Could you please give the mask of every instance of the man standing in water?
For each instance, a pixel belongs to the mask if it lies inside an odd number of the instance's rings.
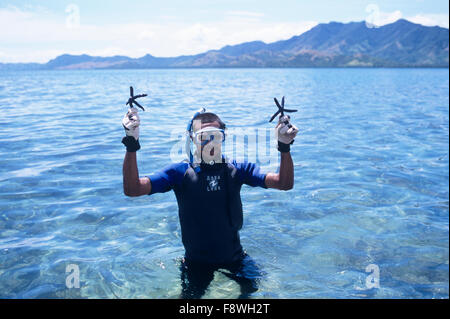
[[[281,153],[281,161],[278,173],[262,174],[256,164],[246,162],[242,163],[230,162],[222,154],[222,143],[225,139],[225,125],[216,114],[202,111],[196,113],[188,125],[189,142],[193,142],[194,152],[189,151],[190,160],[169,165],[160,171],[149,176],[139,177],[136,155],[136,151],[140,149],[139,138],[139,116],[136,108],[131,107],[122,121],[126,134],[122,141],[127,149],[123,165],[123,187],[126,196],[150,195],[174,190],[178,203],[182,237],[182,241],[185,248],[185,257],[181,264],[182,293],[180,298],[201,298],[213,279],[215,271],[220,271],[237,282],[241,289],[240,298],[247,298],[258,289],[257,283],[262,275],[253,260],[244,252],[240,243],[239,231],[242,227],[243,219],[242,205],[240,195],[241,185],[246,184],[253,187],[272,188],[283,190],[291,190],[294,184],[294,174],[293,163],[290,153],[290,147],[299,129],[289,123],[290,118],[286,115],[281,116],[277,125],[278,149]]]

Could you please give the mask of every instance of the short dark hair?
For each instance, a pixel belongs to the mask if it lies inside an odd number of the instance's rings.
[[[209,112],[204,112],[206,113],[201,113],[194,117],[193,120],[200,120],[202,124],[205,123],[207,123],[218,122],[221,129],[225,129],[226,127],[225,123],[220,119],[220,117],[213,113]]]

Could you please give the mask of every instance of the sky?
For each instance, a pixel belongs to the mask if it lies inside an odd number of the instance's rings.
[[[140,57],[146,54],[163,57],[195,54],[232,45],[250,41],[260,40],[268,43],[289,38],[303,33],[320,23],[336,22],[367,21],[377,25],[384,25],[403,18],[413,22],[429,26],[449,27],[449,6],[447,0],[315,0],[311,1],[287,0],[140,0],[132,1],[96,0],[26,0],[6,1],[0,0],[0,63],[17,62],[35,62],[44,63],[64,53],[103,56],[124,55],[132,57]]]

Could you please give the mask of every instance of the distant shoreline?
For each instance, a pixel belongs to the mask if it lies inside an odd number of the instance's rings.
[[[10,72],[51,71],[65,72],[70,71],[78,71],[82,72],[87,71],[119,71],[142,70],[211,70],[221,70],[244,69],[260,70],[269,69],[281,69],[279,70],[288,69],[449,69],[449,66],[391,66],[387,67],[379,66],[366,66],[368,67],[360,66],[352,66],[330,67],[314,67],[308,66],[310,67],[171,67],[137,68],[102,68],[94,69],[96,68],[88,69],[20,69],[1,69],[0,67],[0,72]]]

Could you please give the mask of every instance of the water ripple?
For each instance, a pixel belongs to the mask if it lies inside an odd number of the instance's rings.
[[[180,292],[179,267],[183,251],[175,197],[172,193],[134,198],[124,197],[122,189],[123,134],[120,122],[125,111],[129,85],[149,94],[144,103],[147,111],[141,114],[141,150],[138,154],[140,174],[149,174],[168,164],[171,147],[178,142],[170,132],[183,129],[192,112],[203,106],[220,115],[230,128],[272,128],[267,119],[274,110],[273,98],[285,95],[287,106],[300,110],[291,116],[301,132],[292,148],[295,165],[295,188],[288,192],[242,187],[245,220],[241,235],[242,245],[266,273],[254,298],[448,298],[449,208],[448,176],[449,102],[448,69],[332,69],[206,70],[157,70],[0,72],[0,110],[5,113],[21,105],[13,120],[0,118],[0,298],[177,298]],[[205,298],[236,298],[239,294],[239,286],[218,274]],[[81,289],[66,289],[66,267],[71,263],[80,267]],[[380,267],[380,289],[367,289],[365,269],[371,263]]]

